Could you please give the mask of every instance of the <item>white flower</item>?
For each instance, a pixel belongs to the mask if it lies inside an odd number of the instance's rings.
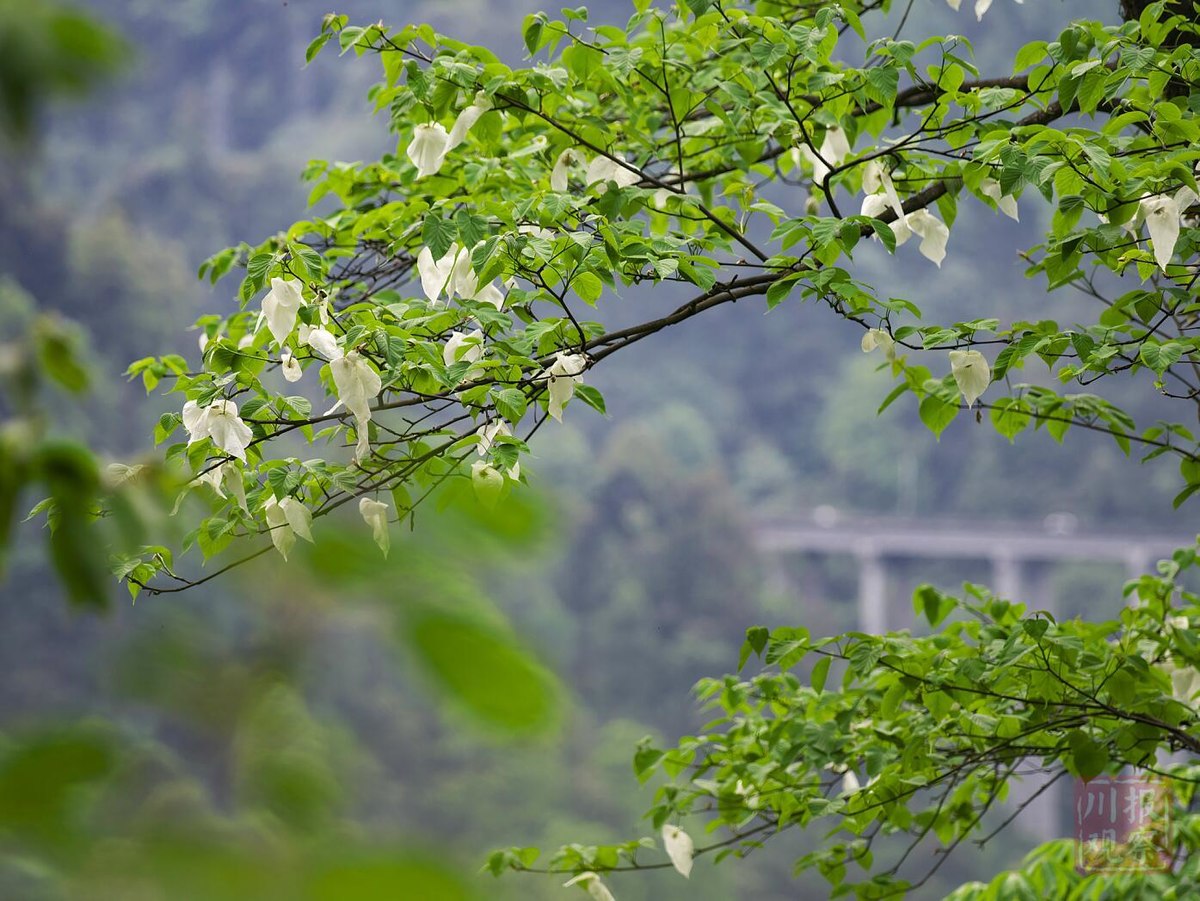
[[[427,247],[422,248],[417,257],[417,267],[423,290],[429,300],[436,303],[444,292],[448,298],[457,297],[462,300],[474,300],[491,304],[498,309],[502,309],[505,299],[505,294],[494,281],[481,288],[471,265],[472,251],[463,250],[458,243],[452,243],[445,254],[439,259],[434,259],[431,250]]]
[[[692,869],[694,854],[694,844],[692,838],[683,830],[679,827],[671,824],[663,824],[662,835],[665,849],[675,869],[684,877],[688,878]]]
[[[462,110],[457,117],[447,137],[446,152],[458,146],[465,138],[467,133],[479,119],[485,113],[492,108],[492,100],[484,93],[479,91],[471,105]]]
[[[263,510],[266,521],[270,529],[272,541],[277,550],[285,560],[294,545],[297,536],[313,544],[310,528],[311,514],[304,504],[289,495],[279,502],[273,494],[266,501]]]
[[[1155,260],[1164,273],[1174,254],[1174,249],[1179,237],[1182,212],[1178,198],[1164,195],[1159,195],[1141,200],[1138,210],[1144,218],[1152,242]]]
[[[1159,669],[1165,673],[1170,679],[1172,684],[1172,697],[1192,710],[1197,711],[1197,705],[1194,699],[1196,695],[1200,690],[1200,674],[1195,667],[1188,666],[1180,667],[1170,662],[1166,662],[1159,665]]]
[[[959,8],[961,0],[947,0],[948,4],[952,10],[957,11]]]
[[[210,339],[206,331],[201,331],[198,338],[199,349],[202,355],[202,357],[209,343]]]
[[[239,417],[237,405],[233,401],[220,399],[201,409],[194,401],[186,402],[182,412],[183,424],[189,435],[189,445],[210,437],[216,447],[245,462],[245,450],[253,438],[251,430]]]
[[[853,770],[847,769],[842,778],[842,793],[848,795],[859,791],[861,787],[858,779]]]
[[[969,408],[981,396],[991,382],[991,372],[988,362],[980,352],[975,350],[955,350],[949,352],[952,374]]]
[[[302,284],[294,279],[285,280],[277,277],[271,279],[271,289],[262,302],[262,309],[269,330],[278,344],[283,345],[290,335],[295,326],[298,312],[304,302],[301,293]]]
[[[889,207],[893,210],[898,221],[904,219],[905,215],[902,204],[890,174],[884,166],[877,161],[872,160],[864,167],[863,182],[863,190],[868,196],[863,205],[864,209],[863,215],[869,215],[865,211],[869,197],[877,194],[881,189],[886,203],[882,205],[872,204],[872,209],[876,211],[869,214],[874,218],[884,209]]]
[[[423,291],[430,301],[437,302],[446,287],[453,269],[459,246],[455,243],[451,245],[449,251],[439,259],[435,260],[429,247],[423,247],[417,257],[417,267]]]
[[[945,224],[939,220],[925,209],[920,209],[908,214],[904,221],[908,228],[922,239],[919,249],[922,255],[939,266],[946,255],[946,247],[949,236],[949,230]]]
[[[870,328],[862,337],[860,346],[864,353],[869,353],[878,348],[882,348],[887,360],[894,360],[896,355],[892,336],[885,330],[877,328]]]
[[[545,373],[548,383],[549,396],[548,411],[551,416],[561,422],[563,409],[574,393],[575,387],[586,367],[586,358],[581,354],[569,354],[560,352]]]
[[[502,310],[506,297],[505,293],[497,286],[494,279],[492,282],[476,291],[472,299],[493,305],[498,310]]]
[[[469,333],[453,332],[447,341],[443,349],[443,361],[448,366],[460,361],[475,362],[480,359],[484,352],[482,331],[477,329]]]
[[[382,383],[380,377],[363,357],[356,351],[352,351],[341,358],[331,361],[330,369],[339,400],[355,417],[358,439],[355,452],[355,460],[361,463],[369,453],[368,424],[372,416],[369,402],[380,394]]]
[[[233,461],[227,461],[217,466],[212,468],[196,477],[196,482],[209,485],[218,496],[223,499],[227,496],[222,488],[228,488],[234,496],[240,507],[248,512],[245,492],[240,470]]]
[[[335,336],[324,328],[315,327],[307,330],[307,334],[303,337],[303,342],[320,354],[326,359],[331,361],[342,358],[344,354]]]
[[[494,507],[499,498],[505,482],[504,477],[499,471],[483,460],[473,462],[471,471],[473,488],[480,501],[488,508]]]
[[[449,147],[449,135],[444,127],[439,123],[428,123],[415,126],[413,139],[407,148],[408,157],[418,169],[418,179],[436,173],[441,168]]]
[[[576,876],[564,884],[564,888],[577,885],[585,889],[593,901],[615,901],[614,897],[595,872],[587,871]]]
[[[359,500],[359,512],[365,522],[372,530],[374,540],[386,559],[390,546],[390,539],[388,517],[389,506],[383,502],[364,496]]]
[[[865,197],[860,211],[861,215],[873,218],[879,218],[890,207],[887,198],[882,194],[872,194]],[[907,217],[901,217],[887,223],[893,234],[897,247],[902,245],[912,236],[912,231],[907,224]]]
[[[1189,618],[1184,615],[1179,616],[1165,617],[1165,624],[1169,627],[1176,630],[1182,630],[1187,631],[1190,627]]]
[[[255,333],[248,333],[240,338],[237,344],[237,348],[240,350],[244,349],[253,345],[255,338]]]
[[[286,381],[291,382],[296,382],[302,377],[303,371],[298,361],[289,349],[284,349],[281,355],[281,370]]]
[[[568,191],[568,184],[569,168],[573,165],[583,165],[586,161],[585,157],[578,151],[572,148],[568,148],[560,153],[553,167],[550,181],[552,190],[562,193]]]
[[[1010,195],[1004,195],[1000,184],[996,179],[986,178],[980,183],[980,193],[994,201],[1000,211],[1015,221],[1019,221],[1019,214],[1016,199]]]
[[[636,171],[632,171],[619,163],[614,159],[604,156],[598,156],[592,160],[587,169],[586,182],[588,186],[599,183],[599,193],[605,193],[609,182],[615,182],[618,188],[628,187],[640,181],[640,176]]]
[[[510,437],[512,433],[506,421],[497,418],[480,426],[475,433],[479,438],[476,452],[481,456],[486,456],[498,436]]]
[[[798,147],[801,156],[807,159],[813,167],[813,180],[822,185],[832,168],[841,164],[850,153],[851,149],[848,139],[844,130],[837,126],[828,128],[818,154],[814,154],[807,144],[802,144]]]

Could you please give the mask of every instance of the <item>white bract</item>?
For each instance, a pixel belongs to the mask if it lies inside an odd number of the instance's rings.
[[[343,357],[344,353],[339,345],[335,336],[324,328],[316,327],[307,330],[307,334],[303,337],[302,341],[326,359],[331,361]]]
[[[922,255],[940,267],[946,255],[946,247],[950,233],[948,227],[925,209],[918,209],[907,215],[903,222],[911,232],[921,238],[919,249]],[[898,235],[896,243],[900,243]]]
[[[842,793],[848,795],[858,792],[861,788],[858,778],[853,770],[847,769],[842,778]]]
[[[974,11],[977,17],[977,20],[981,21],[984,15],[988,10],[992,4],[993,0],[976,0],[974,7]],[[961,0],[946,0],[951,9],[956,11],[960,9]],[[1015,0],[1019,4],[1023,3],[1023,0]]]
[[[449,135],[444,127],[439,123],[418,124],[414,129],[414,136],[407,148],[407,156],[417,168],[419,178],[434,174],[440,169],[449,148]]]
[[[991,382],[991,370],[986,358],[977,350],[955,350],[949,352],[952,374],[969,408],[981,396]]]
[[[286,381],[291,382],[296,382],[302,377],[303,371],[299,362],[290,350],[285,349],[281,355],[281,370]]]
[[[869,353],[878,348],[882,348],[887,360],[894,360],[896,355],[892,336],[885,330],[877,328],[871,328],[863,335],[860,346],[864,353]]]
[[[615,901],[614,897],[595,872],[587,871],[576,876],[564,884],[564,887],[578,886],[584,889],[594,901]]]
[[[552,190],[559,192],[566,192],[568,188],[569,167],[576,165],[584,165],[586,161],[585,157],[578,151],[572,148],[568,148],[560,153],[552,169],[550,182]]]
[[[338,396],[340,405],[344,405],[355,417],[358,439],[355,451],[355,460],[361,463],[369,453],[368,424],[371,418],[370,401],[377,397],[382,388],[382,381],[369,362],[356,351],[352,351],[343,357],[331,361],[330,370]]]
[[[277,277],[271,279],[271,289],[262,302],[262,310],[269,330],[278,344],[283,345],[295,327],[299,309],[304,303],[301,292],[302,286],[299,281],[292,279],[285,280]]]
[[[1190,188],[1184,187],[1173,196],[1158,195],[1144,199],[1139,203],[1139,216],[1144,219],[1152,244],[1156,263],[1165,272],[1174,254],[1174,249],[1179,237],[1182,218],[1186,211],[1196,199],[1196,195]]]
[[[390,539],[388,519],[389,506],[385,503],[368,497],[362,497],[359,502],[359,512],[365,522],[372,530],[374,540],[386,559],[390,546]]]
[[[302,502],[288,495],[280,502],[272,493],[265,502],[263,512],[271,533],[272,542],[277,550],[285,560],[295,543],[297,536],[313,544],[310,528],[311,524],[311,513]]]
[[[472,104],[462,110],[457,117],[448,135],[447,152],[455,148],[465,140],[467,133],[484,114],[492,108],[492,101],[484,92],[478,92]]]
[[[851,152],[849,141],[844,130],[837,126],[828,128],[818,154],[813,152],[807,144],[801,144],[798,149],[801,156],[808,160],[813,167],[813,180],[818,183],[823,183],[833,167],[839,166]]]
[[[498,418],[482,425],[475,431],[479,439],[476,452],[481,456],[488,454],[497,437],[507,437],[512,435],[511,430],[504,420]]]
[[[563,409],[574,393],[576,384],[580,381],[580,377],[586,367],[586,358],[581,354],[569,354],[560,352],[545,373],[549,390],[548,412],[552,417],[561,422]]]
[[[586,183],[590,186],[598,183],[600,193],[604,193],[607,189],[608,183],[613,182],[620,188],[631,186],[640,181],[640,176],[636,171],[632,171],[613,159],[603,156],[596,156],[588,166],[586,177]]]
[[[694,844],[692,838],[678,826],[670,824],[665,824],[662,828],[662,836],[665,850],[675,869],[686,878],[690,877],[693,864],[694,853]]]
[[[408,157],[418,169],[418,178],[437,173],[442,166],[448,153],[462,143],[471,127],[492,107],[491,99],[481,92],[477,94],[473,103],[460,112],[449,132],[439,123],[428,123],[415,126],[413,138],[407,149]]]
[[[203,409],[194,401],[186,401],[182,413],[183,424],[189,435],[189,446],[206,438],[210,438],[216,447],[245,462],[246,458],[245,450],[253,438],[251,430],[239,417],[237,403],[219,398]]]
[[[429,247],[423,247],[417,257],[417,268],[423,291],[430,301],[438,303],[444,291],[448,299],[454,297],[488,303],[501,310],[506,296],[494,281],[481,287],[471,265],[471,253],[455,242],[450,245],[447,251],[441,258],[435,259]]]
[[[882,197],[886,202],[885,206],[872,205],[873,212],[868,214],[875,218],[885,208],[890,207],[896,215],[897,221],[905,219],[903,206],[890,175],[886,168],[877,161],[872,160],[864,167],[863,180],[863,190],[869,197],[879,194],[882,190]],[[867,206],[864,199],[864,208]],[[864,210],[863,215],[868,215]]]
[[[992,200],[1000,211],[1015,221],[1019,221],[1019,214],[1016,199],[1010,195],[1003,194],[1000,183],[994,179],[986,178],[980,184],[980,193]]]
[[[453,332],[450,336],[443,348],[443,359],[447,367],[459,361],[477,362],[484,352],[482,331],[477,329],[469,333]]]

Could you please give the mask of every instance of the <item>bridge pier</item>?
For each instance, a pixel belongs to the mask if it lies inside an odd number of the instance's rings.
[[[859,572],[858,623],[860,631],[872,634],[884,634],[887,630],[887,578],[884,559],[872,545],[863,545],[856,552]]]

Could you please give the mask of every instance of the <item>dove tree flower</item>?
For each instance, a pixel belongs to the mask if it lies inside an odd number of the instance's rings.
[[[304,305],[301,283],[294,279],[284,279],[276,277],[271,280],[271,289],[262,302],[262,309],[269,331],[280,346],[284,345],[295,328],[299,309]]]
[[[472,104],[460,112],[449,132],[439,123],[429,123],[415,126],[412,140],[407,149],[408,158],[418,168],[418,179],[439,172],[449,152],[462,143],[471,127],[493,106],[490,99],[484,92],[479,92]]]
[[[376,499],[364,496],[359,500],[359,511],[364,521],[371,530],[373,538],[386,559],[390,548],[389,515],[390,505]]]
[[[582,888],[595,901],[615,901],[614,897],[607,887],[596,873],[591,871],[581,873],[564,883],[564,887],[568,888],[574,886]]]
[[[551,173],[550,182],[552,190],[562,193],[567,191],[570,168],[574,166],[584,166],[587,161],[583,154],[573,148],[567,148],[560,153],[556,160]]]
[[[991,370],[986,358],[977,350],[953,350],[949,352],[952,375],[967,404],[970,408],[991,383]]]
[[[557,354],[554,361],[544,374],[548,390],[548,413],[561,423],[564,407],[574,394],[576,385],[581,381],[581,376],[587,365],[586,357],[582,354],[564,353]]]
[[[871,328],[865,332],[860,342],[861,350],[865,353],[869,353],[878,348],[883,350],[885,357],[890,361],[896,358],[895,342],[891,334],[881,328]]]
[[[314,327],[309,329],[303,339],[304,343],[328,361],[340,359],[345,355],[340,346],[336,337],[326,329],[319,327]]]
[[[463,361],[472,362],[478,361],[484,353],[483,334],[481,330],[477,329],[469,333],[453,332],[448,339],[443,349],[443,360],[447,366]]]
[[[1139,203],[1139,215],[1144,221],[1148,231],[1156,262],[1163,272],[1167,272],[1167,267],[1173,257],[1180,234],[1183,217],[1189,206],[1196,201],[1197,195],[1186,185],[1173,195],[1160,194],[1145,198]]]
[[[357,436],[355,458],[360,464],[370,453],[368,424],[372,417],[370,402],[378,396],[382,388],[382,380],[368,361],[356,351],[351,351],[343,356],[332,360],[329,365],[339,401],[354,417]]]
[[[999,181],[989,178],[984,178],[979,185],[980,193],[994,202],[999,210],[1014,221],[1019,221],[1019,213],[1016,198],[1009,194],[1003,194]]]
[[[695,850],[693,841],[690,835],[677,825],[667,823],[662,826],[662,836],[665,850],[675,870],[685,878],[689,878],[693,865]]]
[[[422,178],[435,174],[440,170],[449,148],[449,134],[442,124],[434,122],[417,125],[414,129],[413,138],[407,148],[407,156],[418,169],[418,178]]]
[[[291,496],[286,496],[279,501],[273,493],[267,498],[264,504],[263,511],[275,547],[282,557],[286,560],[298,537],[313,544],[311,532],[311,513],[302,502]]]
[[[286,381],[294,383],[302,378],[303,372],[302,368],[298,360],[290,350],[284,350],[281,355],[281,371]]]
[[[847,133],[839,126],[833,126],[827,129],[818,153],[814,153],[808,143],[800,144],[797,148],[799,155],[810,163],[813,169],[813,181],[822,185],[832,168],[840,166],[852,152]]]
[[[231,400],[219,399],[202,408],[194,401],[186,401],[182,413],[182,422],[189,435],[189,445],[209,438],[216,447],[244,462],[246,461],[246,449],[253,439],[253,432],[238,415],[238,405]]]
[[[598,189],[602,194],[607,190],[607,186],[611,182],[616,184],[618,188],[624,188],[638,183],[641,179],[638,173],[614,159],[607,156],[598,155],[592,159],[588,166],[586,176],[586,182],[589,186],[598,184]]]

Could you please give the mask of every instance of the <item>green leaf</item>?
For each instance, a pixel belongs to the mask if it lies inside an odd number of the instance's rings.
[[[1068,736],[1068,743],[1070,750],[1070,763],[1073,770],[1084,780],[1089,780],[1103,773],[1109,764],[1109,755],[1105,746],[1097,742],[1085,733],[1077,729]]]
[[[407,612],[404,631],[408,643],[419,660],[441,688],[477,720],[516,734],[544,733],[558,720],[560,701],[558,688],[555,679],[506,633],[479,618],[460,612],[416,605]]]
[[[435,259],[439,259],[447,253],[456,236],[458,231],[455,225],[448,220],[443,219],[435,213],[430,213],[425,217],[422,227],[422,238]]]
[[[527,407],[528,399],[522,390],[514,388],[507,388],[493,393],[493,401],[497,410],[506,420],[515,425],[524,417]]]
[[[811,674],[811,684],[813,688],[817,693],[821,693],[824,688],[832,661],[831,656],[822,656],[814,665]]]
[[[580,298],[593,307],[603,293],[603,281],[594,273],[585,271],[576,275],[572,282],[572,288]]]
[[[934,395],[929,395],[922,399],[919,408],[919,415],[922,421],[935,436],[939,436],[945,429],[957,416],[959,412],[958,404],[947,402]]]
[[[574,392],[575,396],[580,398],[585,403],[602,414],[606,414],[606,407],[604,399],[600,392],[592,386],[583,384],[576,384]]]

